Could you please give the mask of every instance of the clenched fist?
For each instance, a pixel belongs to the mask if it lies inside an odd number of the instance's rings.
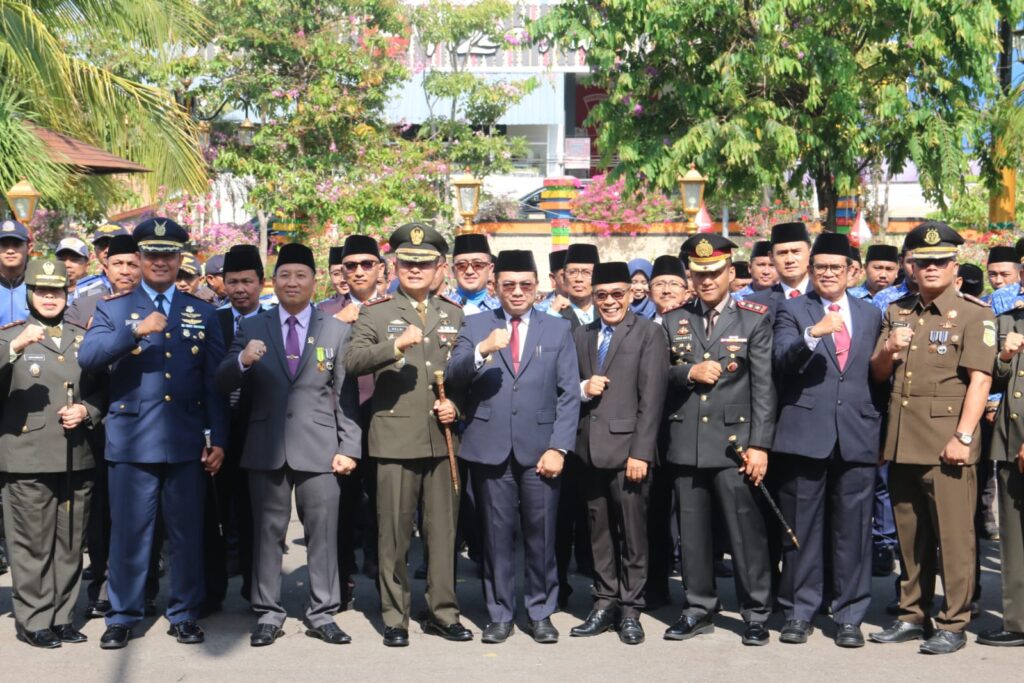
[[[1000,359],[1004,362],[1009,362],[1021,349],[1024,344],[1024,335],[1016,332],[1009,332],[1006,337],[1000,355]]]
[[[689,380],[692,382],[711,385],[716,384],[722,373],[722,366],[718,361],[708,360],[694,365],[689,372]]]
[[[830,311],[817,323],[810,329],[810,335],[815,338],[820,338],[826,335],[837,333],[843,329],[844,324],[844,320],[842,316],[839,312]]]
[[[510,333],[504,328],[495,328],[484,340],[480,342],[478,346],[481,356],[486,357],[507,347],[510,342]]]
[[[160,333],[165,329],[167,322],[167,317],[158,311],[154,311],[141,321],[136,327],[134,332],[136,337],[140,339],[152,333]]]
[[[610,383],[610,379],[607,377],[598,375],[594,375],[588,380],[584,386],[584,391],[588,397],[594,398],[602,395],[605,390]]]
[[[904,350],[909,347],[914,334],[913,330],[908,327],[893,328],[884,345],[884,351],[895,354]]]
[[[31,324],[25,327],[14,339],[11,343],[11,348],[15,353],[19,353],[32,343],[36,343],[42,341],[45,336],[45,332],[42,326]]]
[[[403,351],[422,342],[423,337],[422,330],[418,327],[414,325],[409,325],[394,342],[399,351]]]
[[[359,315],[360,307],[356,303],[351,303],[347,305],[334,315],[335,318],[345,323],[354,324]]]
[[[264,342],[257,339],[253,339],[248,342],[240,355],[240,361],[244,367],[249,367],[254,363],[260,360],[265,354],[266,350],[266,346]]]
[[[553,312],[557,313],[564,309],[570,305],[570,301],[564,296],[560,295],[556,295],[550,304],[549,309]]]

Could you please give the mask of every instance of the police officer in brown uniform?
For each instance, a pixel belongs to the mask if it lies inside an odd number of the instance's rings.
[[[869,635],[874,642],[889,643],[928,638],[920,647],[922,653],[943,654],[959,651],[966,643],[964,631],[970,620],[970,603],[975,581],[974,569],[976,544],[973,516],[976,499],[976,464],[980,455],[979,425],[991,385],[997,340],[996,324],[989,309],[978,301],[955,290],[957,248],[964,240],[946,224],[926,221],[907,236],[907,248],[913,255],[919,291],[889,305],[871,362],[872,376],[876,382],[893,381],[883,456],[890,463],[889,484],[905,574],[900,586],[899,619],[883,631]],[[932,633],[928,611],[934,596],[935,576],[940,571],[945,595],[943,605],[936,618],[938,628]]]

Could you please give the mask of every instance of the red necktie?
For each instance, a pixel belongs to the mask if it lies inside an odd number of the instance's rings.
[[[794,289],[793,291],[792,289],[788,295],[788,298],[792,299],[796,298],[801,295],[799,291]]]
[[[510,343],[512,348],[511,353],[514,374],[518,374],[520,362],[519,341],[519,326],[522,320],[518,317],[513,317],[511,320],[511,327],[512,327]]]
[[[839,332],[833,333],[833,338],[836,348],[837,359],[840,371],[844,370],[848,356],[851,342],[849,331],[844,322],[842,328]],[[839,304],[833,303],[828,306],[830,312],[838,312],[841,310]]]

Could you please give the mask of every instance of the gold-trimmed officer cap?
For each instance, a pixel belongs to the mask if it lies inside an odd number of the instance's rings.
[[[905,251],[912,252],[915,260],[922,259],[935,259],[956,257],[959,245],[964,244],[964,239],[953,229],[943,222],[935,221],[927,221],[918,225],[907,235],[904,245]]]
[[[179,274],[186,274],[191,277],[195,277],[200,275],[201,267],[197,259],[193,254],[186,252],[182,253],[182,260],[179,269]]]
[[[716,272],[728,264],[732,254],[732,250],[738,248],[732,241],[718,234],[711,233],[693,235],[684,242],[681,249],[681,257],[686,257],[690,270],[696,272]]]
[[[96,228],[92,235],[91,240],[94,246],[97,246],[103,242],[119,235],[128,235],[130,234],[124,226],[114,222],[108,222]]]
[[[34,259],[28,262],[24,281],[27,287],[41,287],[66,288],[68,283],[66,269],[63,263],[52,259]]]
[[[146,220],[135,227],[133,234],[141,252],[153,253],[176,253],[181,251],[189,239],[189,233],[181,226],[171,219],[164,217],[157,217]]]
[[[389,242],[392,251],[398,259],[409,262],[424,263],[432,262],[447,253],[448,246],[442,235],[438,231],[428,224],[420,222],[415,222],[400,226],[390,237]]]

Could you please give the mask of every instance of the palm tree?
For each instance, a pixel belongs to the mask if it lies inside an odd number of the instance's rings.
[[[201,44],[207,25],[193,0],[0,0],[0,189],[6,189],[20,177],[27,177],[47,198],[59,201],[72,184],[74,171],[48,161],[43,147],[31,130],[33,124],[49,128],[93,144],[154,170],[146,179],[154,187],[164,185],[173,190],[200,191],[206,186],[206,168],[199,147],[195,128],[188,115],[165,90],[121,76],[87,59],[87,47],[95,41],[128,46],[133,53],[149,58],[163,54],[176,46]]]

